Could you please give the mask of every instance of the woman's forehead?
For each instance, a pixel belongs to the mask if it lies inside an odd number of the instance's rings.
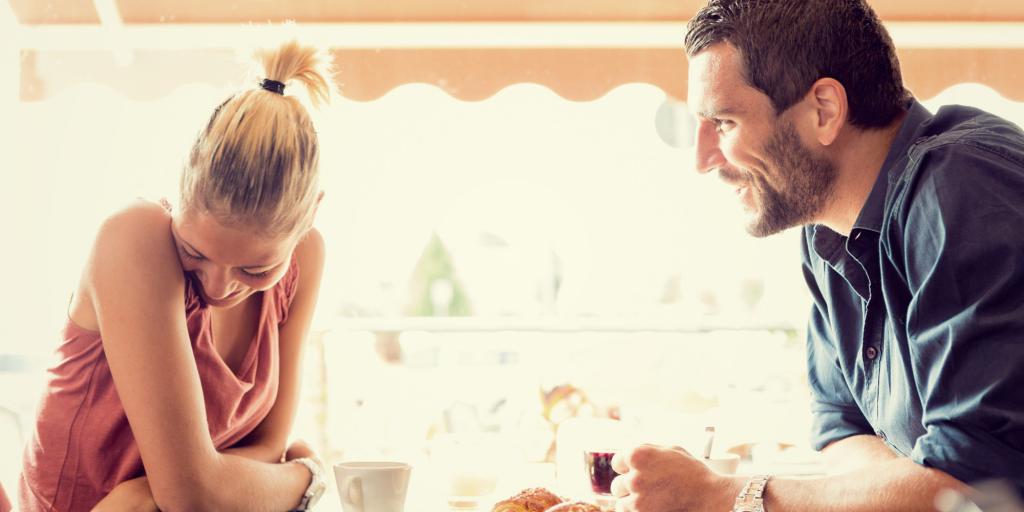
[[[199,253],[206,258],[219,263],[246,268],[260,267],[280,263],[290,254],[294,244],[291,236],[268,236],[256,228],[242,224],[232,224],[223,222],[208,213],[198,212],[180,213],[176,218],[175,229],[177,238],[189,248]]]

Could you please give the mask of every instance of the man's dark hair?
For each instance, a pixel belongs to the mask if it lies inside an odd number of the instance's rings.
[[[718,42],[728,42],[739,50],[744,66],[745,79],[749,85],[762,91],[769,97],[777,113],[781,113],[802,99],[816,80],[827,77],[837,80],[846,88],[851,124],[863,129],[884,127],[891,123],[904,107],[909,94],[904,88],[900,68],[891,39],[875,13],[864,0],[710,0],[689,23],[685,43],[687,54],[691,56]]]

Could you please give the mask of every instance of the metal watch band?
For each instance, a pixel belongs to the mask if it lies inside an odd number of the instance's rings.
[[[764,490],[771,475],[757,475],[750,478],[746,483],[736,499],[732,512],[765,512],[763,501]]]
[[[287,462],[304,465],[310,471],[311,475],[310,483],[301,499],[298,507],[292,510],[301,512],[308,511],[319,499],[323,493],[326,487],[323,474],[322,464],[317,459],[305,457],[291,460]]]

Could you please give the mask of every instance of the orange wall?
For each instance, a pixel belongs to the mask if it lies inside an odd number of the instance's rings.
[[[658,21],[687,20],[705,2],[701,0],[247,0],[230,1],[202,0],[115,0],[124,21],[130,23],[258,22],[292,20],[310,22],[392,21]],[[888,20],[967,21],[1024,21],[1024,0],[872,0],[872,4],[881,17]],[[22,23],[98,23],[92,0],[7,0]]]

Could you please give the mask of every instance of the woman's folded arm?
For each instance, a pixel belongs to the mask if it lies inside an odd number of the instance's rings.
[[[309,471],[300,465],[262,462],[230,453],[218,453],[210,436],[201,386],[181,306],[185,283],[173,241],[167,235],[167,218],[161,211],[136,205],[110,218],[101,228],[89,260],[90,296],[103,337],[104,350],[113,379],[138,446],[153,497],[160,510],[222,510],[273,511],[288,510],[297,505],[310,479]],[[288,416],[294,415],[294,399],[283,407]],[[274,421],[290,428],[291,417]]]

